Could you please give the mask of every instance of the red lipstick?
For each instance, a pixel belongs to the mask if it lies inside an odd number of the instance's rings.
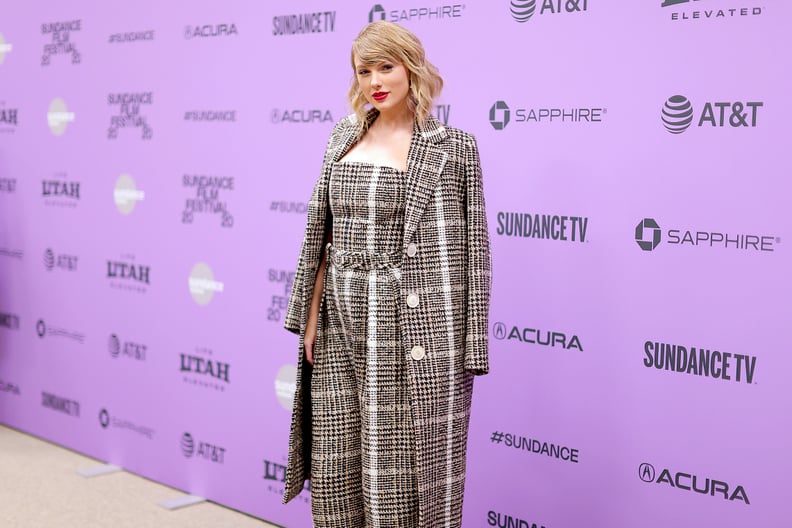
[[[381,102],[385,100],[389,94],[388,92],[376,92],[372,94],[372,98],[377,102]]]

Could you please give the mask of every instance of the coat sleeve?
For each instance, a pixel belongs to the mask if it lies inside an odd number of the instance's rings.
[[[338,140],[340,134],[345,121],[341,121],[332,131],[326,147],[320,177],[314,187],[308,206],[308,216],[291,292],[285,315],[284,328],[291,332],[300,335],[303,321],[303,311],[306,306],[306,287],[312,291],[319,260],[310,256],[321,256],[321,243],[324,238],[322,233],[318,241],[315,231],[318,224],[324,227],[325,221],[326,196],[321,195],[325,192],[332,152],[332,148]]]
[[[488,328],[491,282],[491,261],[490,244],[483,190],[482,174],[477,144],[474,136],[468,136],[465,147],[466,210],[467,216],[467,280],[465,369],[473,375],[482,375],[489,372],[488,348]]]

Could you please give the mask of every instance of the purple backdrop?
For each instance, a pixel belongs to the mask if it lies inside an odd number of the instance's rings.
[[[447,82],[436,116],[477,136],[481,152],[494,257],[491,350],[492,374],[477,380],[470,444],[464,527],[782,527],[792,515],[783,484],[792,467],[792,403],[786,382],[792,362],[784,344],[791,308],[788,202],[792,164],[783,151],[792,114],[787,3],[746,0],[506,0],[440,4],[412,0],[387,2],[167,3],[146,1],[104,7],[85,1],[8,7],[0,23],[0,421],[164,483],[289,527],[310,527],[309,490],[289,506],[280,506],[297,340],[281,326],[305,220],[305,208],[332,124],[346,114],[350,42],[369,19],[400,21],[419,35]]]

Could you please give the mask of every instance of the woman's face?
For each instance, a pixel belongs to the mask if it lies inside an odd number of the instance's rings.
[[[400,63],[393,61],[384,61],[371,65],[364,65],[356,60],[356,77],[361,90],[367,100],[371,105],[382,113],[395,111],[400,112],[406,108],[410,89],[408,70]]]

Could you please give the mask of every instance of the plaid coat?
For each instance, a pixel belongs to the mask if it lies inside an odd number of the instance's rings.
[[[400,323],[403,350],[408,365],[415,432],[419,498],[419,524],[421,528],[455,527],[460,525],[465,474],[465,460],[473,376],[488,373],[488,318],[491,276],[490,248],[477,143],[471,135],[442,124],[432,116],[424,123],[416,122],[408,156],[404,236],[402,245]],[[299,335],[297,382],[291,426],[284,503],[299,494],[310,477],[311,430],[310,381],[311,367],[304,359],[303,343],[308,310],[321,257],[329,212],[328,187],[332,163],[339,160],[357,142],[358,127],[354,113],[340,121],[333,129],[325,153],[321,174],[309,202],[307,223],[284,327]],[[324,347],[326,318],[321,307],[317,332],[317,350]],[[372,110],[367,117],[371,123],[378,115]]]

